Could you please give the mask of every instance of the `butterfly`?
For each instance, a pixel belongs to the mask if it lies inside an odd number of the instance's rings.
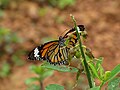
[[[66,32],[64,36],[60,36],[58,40],[50,41],[34,48],[28,55],[28,59],[33,60],[44,60],[50,63],[51,64],[55,65],[59,64],[57,65],[66,64],[64,65],[68,64],[68,61],[69,51],[71,47],[74,47],[78,40],[77,37],[75,28],[74,28],[70,29],[70,30]],[[79,25],[77,26],[79,31],[78,31],[79,33],[83,32],[85,28],[84,29],[84,25]]]

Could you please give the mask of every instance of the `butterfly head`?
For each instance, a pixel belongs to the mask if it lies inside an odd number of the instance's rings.
[[[61,47],[65,46],[65,43],[64,45],[65,41],[64,39],[61,35],[59,38],[59,46]]]
[[[88,35],[85,29],[84,25],[78,25],[78,30],[80,31],[77,31],[81,33],[80,34],[85,40],[88,36]]]
[[[78,27],[80,31],[84,31],[85,29],[84,25],[78,25]]]

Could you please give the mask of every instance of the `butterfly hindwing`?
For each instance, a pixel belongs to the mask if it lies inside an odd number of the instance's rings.
[[[50,51],[46,54],[48,54],[46,60],[47,58],[47,61],[51,64],[55,64],[53,65],[60,64],[58,65],[63,64],[67,64],[68,62],[67,63],[68,59],[68,50],[70,50],[66,47],[61,48],[58,46],[57,46],[54,51]]]

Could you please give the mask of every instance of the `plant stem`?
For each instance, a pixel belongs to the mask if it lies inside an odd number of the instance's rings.
[[[91,76],[88,66],[85,56],[82,46],[82,44],[80,36],[78,32],[78,30],[76,22],[74,16],[70,15],[71,16],[74,23],[75,28],[77,35],[77,36],[79,43],[80,50],[82,55],[83,61],[85,67],[86,73],[88,80],[90,88],[92,88],[93,87],[92,82]]]
[[[39,81],[40,85],[40,90],[44,90],[43,86],[43,82],[41,81]]]

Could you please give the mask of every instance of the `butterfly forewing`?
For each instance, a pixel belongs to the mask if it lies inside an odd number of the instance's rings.
[[[45,59],[45,55],[46,55],[50,47],[53,48],[52,46],[58,45],[58,41],[53,41],[55,42],[52,41],[50,42],[48,42],[42,45],[38,46],[31,51],[28,55],[28,59],[33,60],[42,60],[43,59],[44,60]]]
[[[66,41],[68,41],[66,45],[68,48],[74,47],[76,45],[77,41],[78,41],[76,32],[75,28],[73,28],[67,32],[63,37],[65,40]],[[78,25],[78,31],[80,34],[81,36],[81,32],[84,31],[85,27],[84,29],[84,25]]]

